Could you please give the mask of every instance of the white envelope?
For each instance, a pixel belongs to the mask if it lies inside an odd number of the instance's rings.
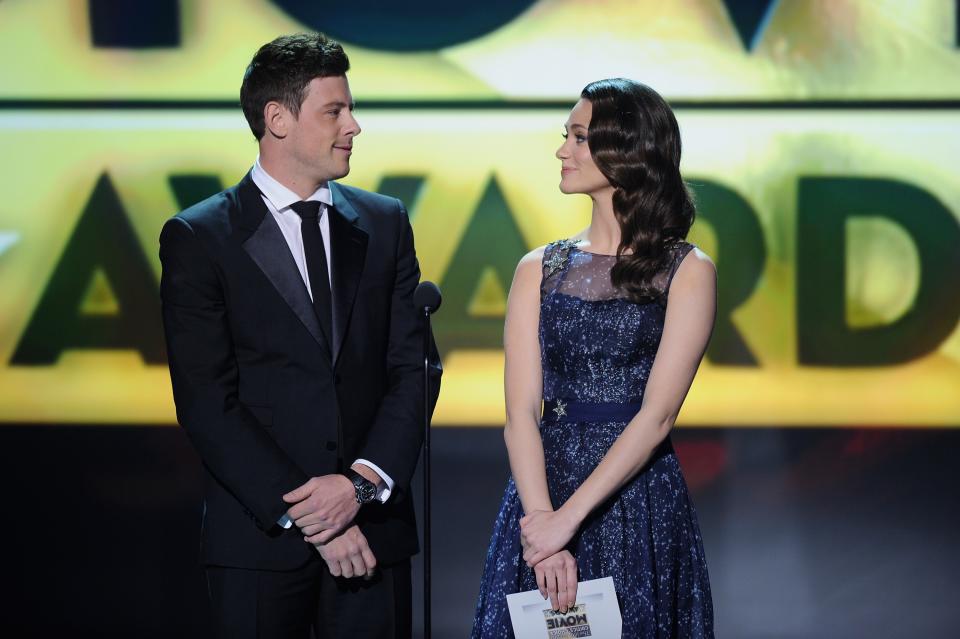
[[[553,611],[549,599],[544,600],[538,589],[506,596],[507,603],[515,636],[519,639],[567,639],[583,637],[594,639],[622,639],[622,618],[612,577],[607,577],[578,583],[576,605],[565,614]]]

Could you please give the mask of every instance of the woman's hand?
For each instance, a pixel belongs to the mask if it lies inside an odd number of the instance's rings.
[[[521,531],[521,543],[524,549],[523,558],[528,567],[533,567],[545,559],[560,552],[577,531],[580,522],[575,520],[562,508],[557,511],[536,510],[522,517],[520,521]]]
[[[553,610],[565,613],[575,604],[578,582],[576,561],[569,551],[563,550],[538,563],[534,568],[538,586],[541,594],[545,599],[549,596]]]

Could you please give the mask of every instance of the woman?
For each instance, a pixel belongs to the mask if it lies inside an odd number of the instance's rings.
[[[556,241],[525,256],[518,266],[509,296],[504,336],[506,409],[505,438],[512,472],[488,550],[473,630],[473,638],[513,637],[505,595],[538,588],[556,610],[565,611],[575,603],[577,581],[613,576],[623,618],[624,638],[713,637],[712,601],[699,528],[669,434],[707,346],[716,313],[716,271],[710,258],[684,240],[694,218],[694,208],[679,171],[681,148],[677,121],[663,98],[643,84],[622,78],[593,82],[584,89],[567,122],[565,141],[556,154],[561,161],[561,192],[586,194],[593,200],[591,225],[572,239]]]

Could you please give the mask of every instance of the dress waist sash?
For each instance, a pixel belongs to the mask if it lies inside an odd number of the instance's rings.
[[[565,422],[629,422],[639,411],[641,407],[641,402],[622,403],[597,403],[566,401],[561,399],[543,401],[542,421]]]

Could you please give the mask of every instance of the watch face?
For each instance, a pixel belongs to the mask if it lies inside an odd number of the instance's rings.
[[[371,502],[376,496],[376,488],[371,482],[362,482],[357,488],[358,495],[363,503]]]
[[[354,485],[356,493],[356,499],[358,503],[363,504],[371,502],[376,496],[377,490],[375,485],[358,474],[352,474],[352,482]]]

